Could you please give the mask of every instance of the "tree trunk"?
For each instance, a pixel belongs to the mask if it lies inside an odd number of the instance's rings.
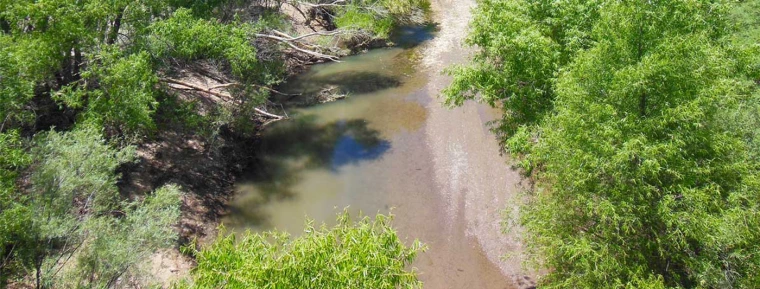
[[[641,118],[646,117],[647,98],[647,94],[646,93],[642,93],[639,100],[639,110]]]
[[[42,289],[41,276],[41,269],[43,258],[42,256],[38,256],[35,261],[36,273],[35,272],[36,285],[36,289]]]
[[[3,33],[10,34],[11,32],[11,28],[9,23],[4,19],[0,18],[0,31],[1,29]]]
[[[83,65],[83,57],[80,49],[77,44],[75,44],[74,51],[74,58],[73,69],[72,73],[75,80],[79,80],[81,78],[80,74],[81,68],[82,63]]]
[[[125,8],[120,12],[119,12],[112,24],[111,28],[109,32],[108,38],[106,42],[107,44],[111,45],[115,43],[118,37],[118,32],[119,32],[122,21],[123,15],[126,8]]]

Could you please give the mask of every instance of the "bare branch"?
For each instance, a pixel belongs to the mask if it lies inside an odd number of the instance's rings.
[[[296,95],[284,93],[269,87],[261,85],[251,84],[251,85],[271,92],[275,94],[286,96],[297,96],[302,94],[294,94]],[[225,88],[233,86],[237,86],[241,85],[240,83],[236,83],[232,83],[222,84],[209,87],[208,86],[208,90],[211,90]]]
[[[172,84],[180,85],[210,94],[221,98],[235,102],[237,102],[231,95],[215,92],[210,89],[186,82],[174,79],[168,78],[160,78],[161,81]]]
[[[238,83],[228,83],[226,84],[222,84],[213,86],[208,88],[208,90],[212,90],[216,89],[225,88],[232,86],[236,86],[241,85]]]
[[[207,88],[186,82],[174,79],[168,78],[160,78],[161,81],[172,84],[184,86],[192,89],[200,91],[231,101],[235,103],[239,103],[239,101],[235,99],[231,95],[213,91],[209,88]],[[269,113],[263,110],[258,108],[254,108],[255,111],[260,114],[266,116],[279,120],[286,119],[286,117]],[[223,84],[227,86],[237,85],[235,84]],[[217,86],[213,88],[220,88]]]
[[[342,34],[343,32],[339,30],[333,31],[319,31],[299,36],[295,37],[293,37],[285,33],[281,32],[277,30],[273,30],[273,33],[286,38],[286,40],[290,41],[294,41],[314,36],[332,36]]]
[[[330,3],[312,3],[304,1],[298,1],[298,3],[312,8],[327,7],[343,6],[348,1],[344,0],[336,0]]]
[[[298,38],[289,37],[291,38],[284,38],[279,36],[264,34],[257,34],[254,36],[258,37],[265,38],[277,41],[283,43],[296,50],[300,52],[314,56],[318,58],[325,59],[336,62],[340,62],[339,57],[325,54],[314,51],[301,48],[292,43]]]

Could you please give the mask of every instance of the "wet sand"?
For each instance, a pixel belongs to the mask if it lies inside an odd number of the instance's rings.
[[[467,54],[463,44],[474,1],[435,0],[433,7],[441,30],[423,52],[424,57],[422,61],[429,80],[426,89],[431,101],[426,107],[428,112],[425,128],[425,141],[432,163],[430,171],[434,186],[426,204],[431,207],[428,220],[438,220],[432,225],[415,224],[407,226],[405,220],[420,219],[405,216],[415,214],[425,203],[408,210],[397,210],[398,224],[403,232],[427,242],[430,247],[429,253],[421,255],[418,265],[425,288],[529,288],[533,284],[524,278],[525,273],[521,270],[520,243],[514,234],[503,235],[500,224],[505,210],[516,211],[515,202],[520,190],[521,179],[518,173],[510,168],[509,159],[500,156],[498,142],[485,124],[498,116],[486,105],[469,102],[461,107],[450,109],[444,107],[438,95],[450,82],[450,77],[443,75],[441,71],[450,65],[466,61]],[[505,260],[506,254],[514,257]]]

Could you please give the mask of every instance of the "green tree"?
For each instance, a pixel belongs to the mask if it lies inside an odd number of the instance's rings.
[[[337,28],[348,31],[357,30],[368,33],[373,37],[382,38],[387,38],[394,29],[402,25],[425,23],[427,15],[430,11],[430,2],[427,0],[351,0],[349,1],[314,1],[313,9],[324,9],[329,14]]]
[[[734,46],[728,14],[733,5],[724,1],[659,1],[554,1],[550,2],[493,1],[478,9],[470,42],[481,46],[471,66],[454,69],[455,81],[447,93],[449,103],[458,104],[479,94],[486,102],[502,101],[506,116],[501,131],[507,139],[508,150],[519,153],[537,182],[528,202],[522,205],[520,222],[526,228],[525,243],[536,267],[548,269],[540,284],[547,288],[754,288],[760,285],[760,232],[760,187],[756,154],[751,150],[753,133],[743,116],[757,106],[757,98],[752,96],[757,75],[752,49]],[[523,89],[519,81],[541,84],[541,89]]]
[[[32,236],[27,226],[31,221],[31,212],[28,207],[24,205],[24,198],[19,194],[15,183],[18,176],[18,170],[25,167],[30,163],[31,159],[28,155],[17,131],[0,133],[0,261],[0,283],[0,287],[4,287],[7,279],[20,271],[24,264],[19,264],[18,260],[23,260],[28,252],[24,245],[32,242]]]
[[[733,107],[747,85],[730,78],[724,64],[729,62],[702,36],[678,37],[660,46],[640,62],[613,69],[601,65],[607,47],[596,48],[581,57],[571,71],[561,77],[558,86],[557,112],[540,128],[541,138],[532,152],[536,163],[542,164],[541,183],[533,201],[523,206],[522,222],[528,229],[527,237],[529,246],[543,265],[554,270],[546,276],[546,282],[557,288],[643,286],[641,282],[680,287],[726,288],[730,287],[751,288],[758,284],[758,235],[753,228],[759,227],[757,165],[748,161],[745,146],[740,136],[717,125],[718,110]],[[598,82],[590,76],[595,73],[608,75]]]
[[[255,83],[270,85],[280,77],[275,65],[271,71],[260,71],[255,50],[251,42],[253,37],[248,24],[238,23],[223,24],[210,17],[212,8],[228,1],[178,1],[170,0],[154,1],[122,0],[118,1],[94,0],[83,1],[67,0],[20,1],[2,0],[0,4],[0,15],[5,27],[0,35],[0,62],[0,101],[2,108],[3,123],[16,127],[30,121],[30,103],[35,96],[52,98],[60,104],[80,112],[81,121],[101,124],[110,130],[122,133],[137,133],[151,130],[154,126],[152,117],[159,104],[155,98],[158,80],[157,71],[165,69],[166,59],[178,57],[189,60],[206,59],[222,59],[230,65],[234,75],[245,79],[244,84]],[[155,45],[160,40],[165,46]]]
[[[207,60],[219,64],[219,70],[230,75],[230,87],[235,87],[235,102],[260,107],[266,100],[263,90],[283,80],[285,64],[278,52],[285,47],[308,53],[303,47],[314,47],[302,43],[292,44],[302,38],[263,34],[262,31],[289,28],[281,13],[262,12],[249,22],[240,20],[250,16],[235,12],[250,3],[233,0],[194,1],[182,0],[39,0],[0,0],[0,96],[2,127],[27,125],[34,120],[34,98],[50,99],[79,113],[79,121],[102,124],[112,134],[130,134],[147,132],[154,128],[153,115],[160,104],[156,98],[159,80],[178,68],[178,60],[190,61]],[[424,0],[353,1],[344,5],[327,5],[337,10],[329,16],[339,20],[341,30],[365,29],[380,37],[387,37],[391,29],[427,7]],[[254,42],[262,37],[285,45],[266,45]],[[265,51],[265,59],[260,59],[258,45],[275,51]],[[311,55],[335,59],[315,51]],[[231,9],[235,16],[226,16]]]
[[[465,43],[478,49],[468,65],[451,67],[448,71],[454,78],[451,85],[443,91],[447,105],[457,106],[468,100],[475,99],[503,109],[503,118],[496,130],[505,141],[521,127],[529,127],[540,122],[547,113],[551,112],[555,95],[554,80],[556,75],[571,61],[578,52],[593,46],[595,41],[591,31],[599,16],[598,9],[604,1],[600,0],[589,1],[583,0],[558,1],[542,0],[536,1],[518,0],[478,0],[478,5],[473,12],[470,33]],[[520,152],[518,147],[508,146],[511,151]]]
[[[377,215],[373,221],[366,217],[353,224],[350,219],[345,212],[338,217],[338,225],[332,228],[324,226],[316,227],[310,223],[304,231],[303,235],[292,239],[287,234],[276,232],[257,234],[247,232],[239,239],[233,234],[221,236],[212,244],[194,253],[199,264],[192,273],[192,281],[177,284],[175,288],[380,288],[419,288],[421,284],[417,279],[415,272],[405,270],[423,248],[418,241],[408,248],[404,245],[390,225],[391,217]]]
[[[83,128],[66,133],[50,132],[39,138],[39,143],[33,152],[36,161],[31,179],[32,188],[21,203],[26,205],[25,239],[30,242],[14,243],[29,254],[22,256],[18,260],[35,279],[38,287],[55,288],[76,288],[80,287],[105,288],[112,286],[120,278],[127,279],[143,274],[139,267],[149,255],[159,248],[171,246],[178,236],[172,227],[178,221],[180,193],[176,186],[170,186],[160,189],[141,201],[129,202],[121,199],[116,184],[119,176],[114,172],[118,166],[134,159],[134,147],[117,149],[105,141],[97,130],[90,128]]]

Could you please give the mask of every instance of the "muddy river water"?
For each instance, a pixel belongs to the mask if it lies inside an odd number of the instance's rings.
[[[433,3],[438,27],[405,29],[399,35],[400,47],[375,50],[343,59],[341,63],[316,65],[284,86],[287,92],[313,94],[327,87],[349,96],[345,99],[330,103],[302,108],[292,107],[287,110],[293,119],[272,124],[263,134],[261,146],[252,152],[262,157],[260,161],[236,186],[238,192],[224,225],[237,231],[279,229],[298,236],[307,217],[320,222],[333,223],[337,212],[347,207],[355,214],[361,212],[367,215],[392,212],[395,216],[394,225],[408,243],[417,238],[428,246],[428,251],[420,255],[414,264],[426,288],[527,288],[531,286],[520,266],[520,244],[514,233],[503,234],[500,225],[504,214],[514,214],[514,203],[520,189],[520,176],[509,167],[509,160],[500,156],[498,143],[485,124],[499,115],[492,109],[473,103],[454,109],[444,108],[438,95],[451,80],[440,72],[446,67],[466,60],[467,51],[462,46],[472,1],[440,1]]]

